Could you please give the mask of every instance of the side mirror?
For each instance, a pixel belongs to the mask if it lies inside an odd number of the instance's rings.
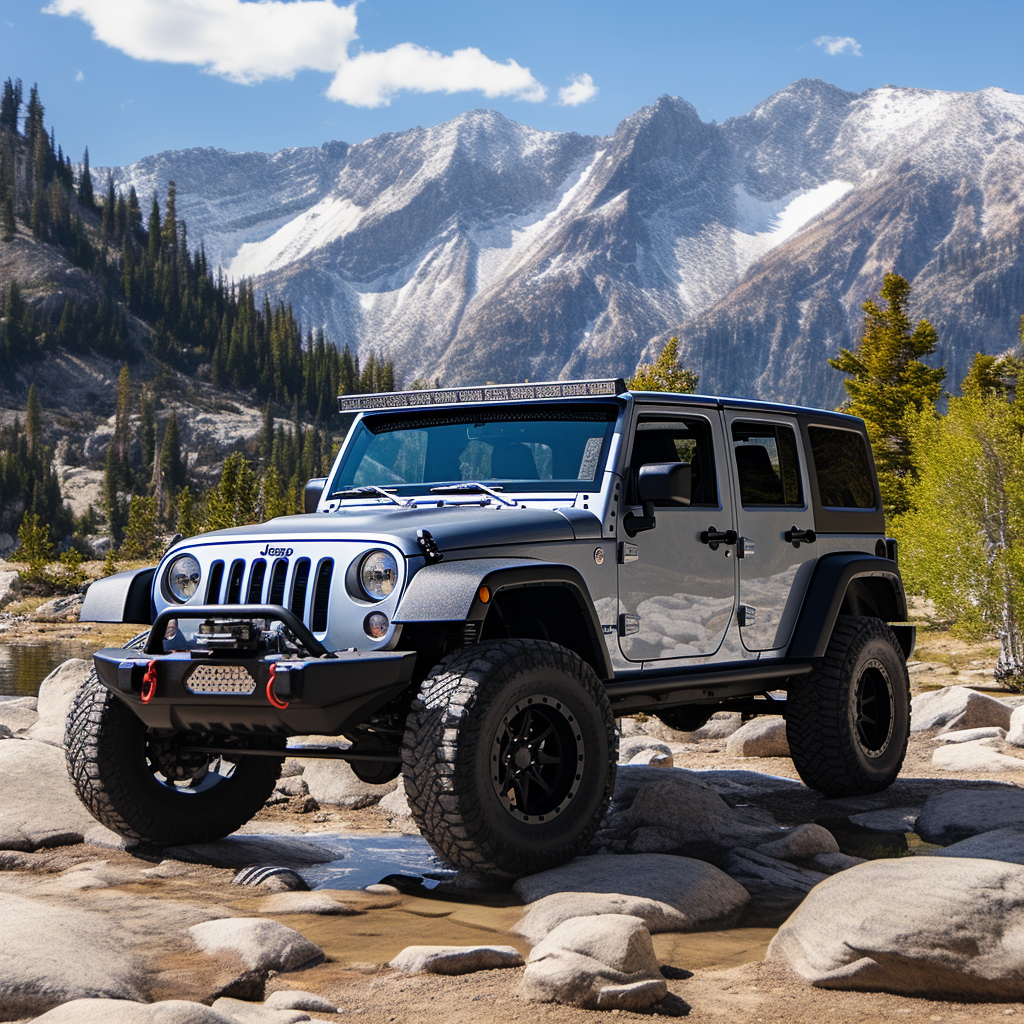
[[[691,498],[691,464],[687,463],[655,463],[643,465],[639,470],[638,496],[643,506],[645,516],[652,516],[654,506],[689,506]]]
[[[327,482],[327,478],[315,478],[307,481],[304,492],[304,512],[309,513],[316,512],[322,493]]]

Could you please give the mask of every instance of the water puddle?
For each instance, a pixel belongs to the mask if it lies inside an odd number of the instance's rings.
[[[842,853],[868,860],[904,857],[926,854],[941,847],[925,842],[914,832],[875,830],[849,822],[820,823],[831,832],[836,839]]]
[[[24,644],[6,643],[0,635],[0,696],[37,696],[41,681],[55,668],[70,658],[91,658],[95,644],[90,641],[82,642],[49,642],[37,644]]]
[[[417,835],[392,835],[316,834],[316,844],[338,851],[338,860],[299,869],[299,873],[312,889],[332,889],[355,890],[386,880],[394,884],[393,876],[407,879],[413,886],[419,880],[424,888],[431,889],[442,881],[454,877],[455,872],[445,867],[423,838]]]

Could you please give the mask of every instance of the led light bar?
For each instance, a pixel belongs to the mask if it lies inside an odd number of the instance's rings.
[[[538,399],[592,397],[611,397],[625,392],[627,388],[622,378],[595,380],[494,385],[475,387],[408,391],[345,396],[339,396],[339,412],[355,412],[373,410],[415,408],[486,402],[515,402]]]

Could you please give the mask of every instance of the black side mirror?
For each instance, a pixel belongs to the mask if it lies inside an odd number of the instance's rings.
[[[681,463],[654,463],[643,465],[639,470],[638,495],[643,506],[645,516],[651,516],[655,506],[689,506],[691,498],[691,464]]]
[[[327,478],[315,478],[307,481],[304,492],[304,512],[309,513],[316,512],[322,493],[327,482]]]

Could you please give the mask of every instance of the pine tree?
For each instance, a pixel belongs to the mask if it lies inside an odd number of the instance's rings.
[[[843,384],[850,398],[841,410],[864,418],[875,459],[883,502],[888,512],[898,515],[909,509],[908,493],[916,472],[910,437],[910,419],[923,410],[932,408],[941,394],[946,372],[944,367],[930,368],[920,358],[934,352],[937,341],[935,329],[923,318],[912,328],[907,308],[911,288],[906,279],[894,273],[887,273],[880,292],[884,307],[872,299],[864,303],[865,318],[862,339],[855,353],[845,348],[828,364],[849,376]]]
[[[26,431],[29,449],[29,458],[38,459],[42,452],[41,423],[41,403],[36,385],[33,381],[29,388],[26,413]]]
[[[682,367],[678,355],[678,339],[672,336],[666,343],[654,363],[643,363],[637,366],[633,376],[627,383],[629,388],[633,390],[670,392],[687,394],[695,392],[699,382],[699,376],[693,371]]]
[[[46,580],[46,566],[52,559],[52,548],[49,538],[49,527],[42,523],[36,513],[26,513],[18,532],[19,545],[17,551],[18,558],[29,566],[25,574],[29,580],[42,581]]]
[[[127,527],[122,552],[127,559],[134,560],[146,559],[158,554],[161,544],[161,539],[157,527],[157,511],[155,499],[148,496],[134,495],[130,501]]]
[[[94,201],[93,184],[90,171],[88,147],[86,147],[84,152],[82,166],[78,188],[78,197],[81,204],[87,209],[93,209],[95,205]]]
[[[156,447],[156,425],[153,396],[147,388],[142,389],[140,404],[140,436],[143,466],[148,468],[153,466]]]
[[[176,412],[172,411],[167,421],[161,446],[161,468],[165,483],[170,493],[175,494],[186,485],[186,467],[183,457],[177,416]]]

